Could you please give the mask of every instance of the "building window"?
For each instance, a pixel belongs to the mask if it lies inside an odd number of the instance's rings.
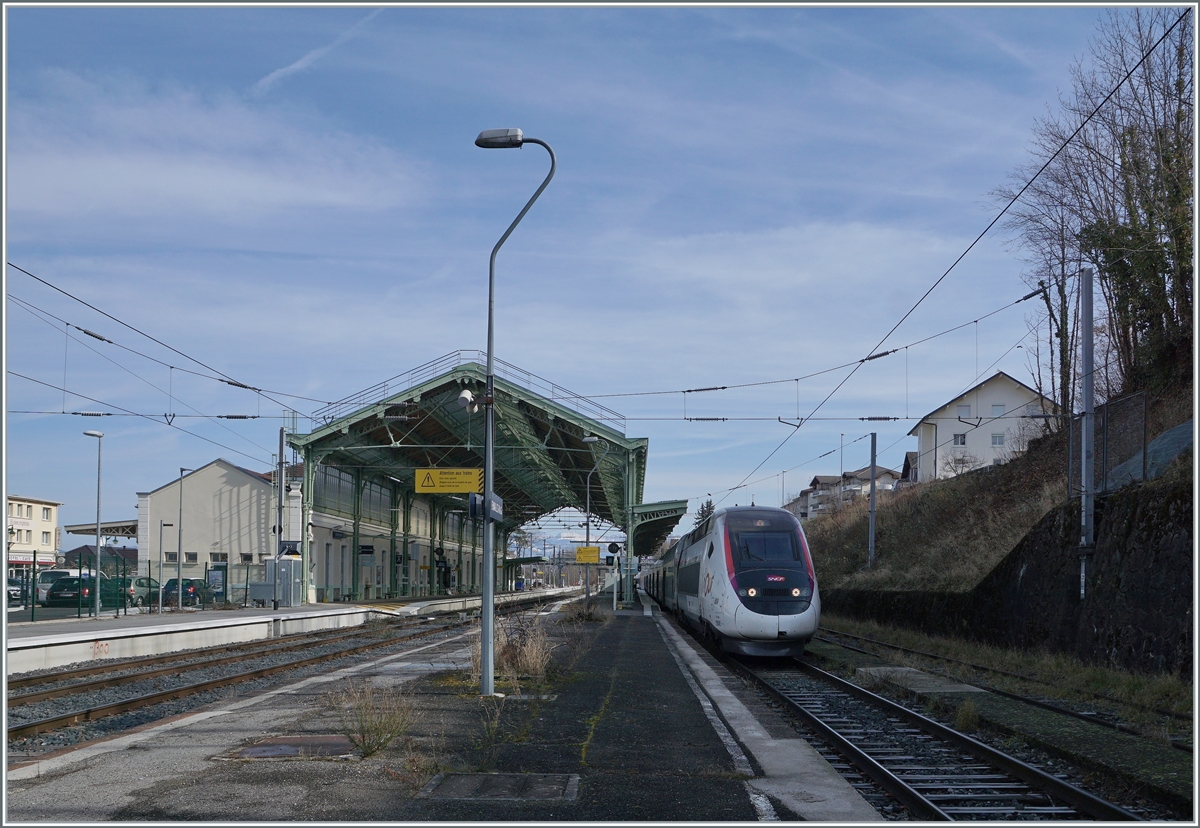
[[[32,530],[25,530],[25,544],[32,544]]]
[[[168,562],[177,562],[178,558],[178,552],[166,552],[165,555],[165,560]]]
[[[961,434],[953,434],[953,446],[966,446],[966,434],[965,433]]]
[[[1003,464],[1003,462],[1001,458],[995,458],[993,461],[993,465],[998,466]]]
[[[33,518],[33,509],[32,505],[26,505],[26,518]]]
[[[51,541],[50,536],[50,532],[44,531],[42,534],[42,539],[41,543],[46,546],[50,545]]]
[[[241,563],[245,564],[249,564],[253,563],[253,553],[241,553],[240,555]]]
[[[1002,417],[1006,412],[1005,406],[1002,404],[993,404],[991,407],[991,411],[992,417]]]
[[[191,552],[193,553],[185,553],[185,563],[194,563],[198,562],[198,553]]]
[[[8,516],[13,518],[14,514],[14,505],[10,502],[8,505]]]
[[[214,563],[228,563],[228,553],[210,553],[210,560]]]
[[[42,512],[42,521],[51,521],[51,509],[48,507],[43,507]]]
[[[994,447],[1004,447],[1005,443],[1005,433],[993,433],[991,436],[991,445]]]

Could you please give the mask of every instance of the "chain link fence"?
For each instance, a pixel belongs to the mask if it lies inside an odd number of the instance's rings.
[[[1144,391],[1115,399],[1095,407],[1094,446],[1094,490],[1098,495],[1108,493],[1132,482],[1144,481],[1147,476],[1148,410],[1148,396]],[[1082,495],[1081,456],[1083,414],[1072,417],[1068,457],[1069,490],[1072,496]]]

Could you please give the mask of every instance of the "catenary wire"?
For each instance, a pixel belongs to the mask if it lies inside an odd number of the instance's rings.
[[[170,427],[214,445],[259,462],[266,462],[262,459],[225,445],[208,438],[162,420],[159,415],[150,416],[130,411],[114,404],[109,403],[74,392],[67,392],[73,395],[119,411],[146,419],[150,421]],[[62,392],[63,388],[32,378],[9,369],[7,374]]]
[[[65,320],[42,308],[11,293],[7,293],[7,297],[31,313],[35,311],[77,330],[91,337],[170,369],[240,388],[245,388],[256,393],[273,394],[316,403],[330,404],[326,401],[275,390],[263,389],[171,364],[107,338],[97,333]]]
[[[9,266],[97,312],[128,329],[145,337],[152,341],[224,378],[228,384],[254,391],[283,408],[289,408],[281,401],[273,398],[270,394],[275,392],[269,392],[249,386],[234,379],[227,374],[177,349],[106,312],[42,278],[35,275],[11,262],[6,262]]]
[[[98,356],[114,365],[160,393],[167,393],[150,381],[112,359],[87,343],[75,337],[70,336],[67,332],[68,338],[78,343],[94,353]],[[242,415],[238,416],[228,415],[206,415],[187,403],[180,400],[181,404],[195,412],[195,416],[214,420],[225,419],[251,419],[250,415]],[[217,425],[224,429],[234,436],[265,452],[269,452],[270,450],[223,424],[218,422]],[[32,314],[48,325],[53,325],[49,321],[42,319],[38,316],[40,309],[36,311],[29,308],[23,308],[28,312]],[[176,416],[191,416],[173,414],[164,415],[168,422]],[[130,413],[128,416],[141,416],[143,415]],[[92,336],[98,336],[90,332],[84,331]],[[171,400],[178,399],[171,394]],[[78,326],[71,325],[71,327],[76,327],[78,330]]]

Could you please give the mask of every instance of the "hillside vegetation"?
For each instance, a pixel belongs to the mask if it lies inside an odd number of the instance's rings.
[[[1067,445],[1065,433],[1057,433],[1032,442],[1026,454],[1002,466],[990,466],[949,479],[919,485],[877,497],[875,562],[867,568],[868,530],[868,500],[862,497],[842,510],[807,521],[804,525],[821,589],[922,590],[965,592],[977,585],[1049,511],[1065,502],[1067,494]],[[1152,401],[1148,429],[1151,437],[1192,417],[1191,387]]]

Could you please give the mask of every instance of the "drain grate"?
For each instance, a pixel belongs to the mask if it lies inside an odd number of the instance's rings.
[[[436,799],[479,800],[551,800],[574,801],[578,792],[579,776],[575,774],[553,774],[454,773],[436,775],[417,796]]]
[[[271,737],[260,741],[249,747],[236,751],[232,758],[253,759],[304,758],[348,758],[354,752],[354,747],[346,736],[341,734],[315,734],[311,735]]]

